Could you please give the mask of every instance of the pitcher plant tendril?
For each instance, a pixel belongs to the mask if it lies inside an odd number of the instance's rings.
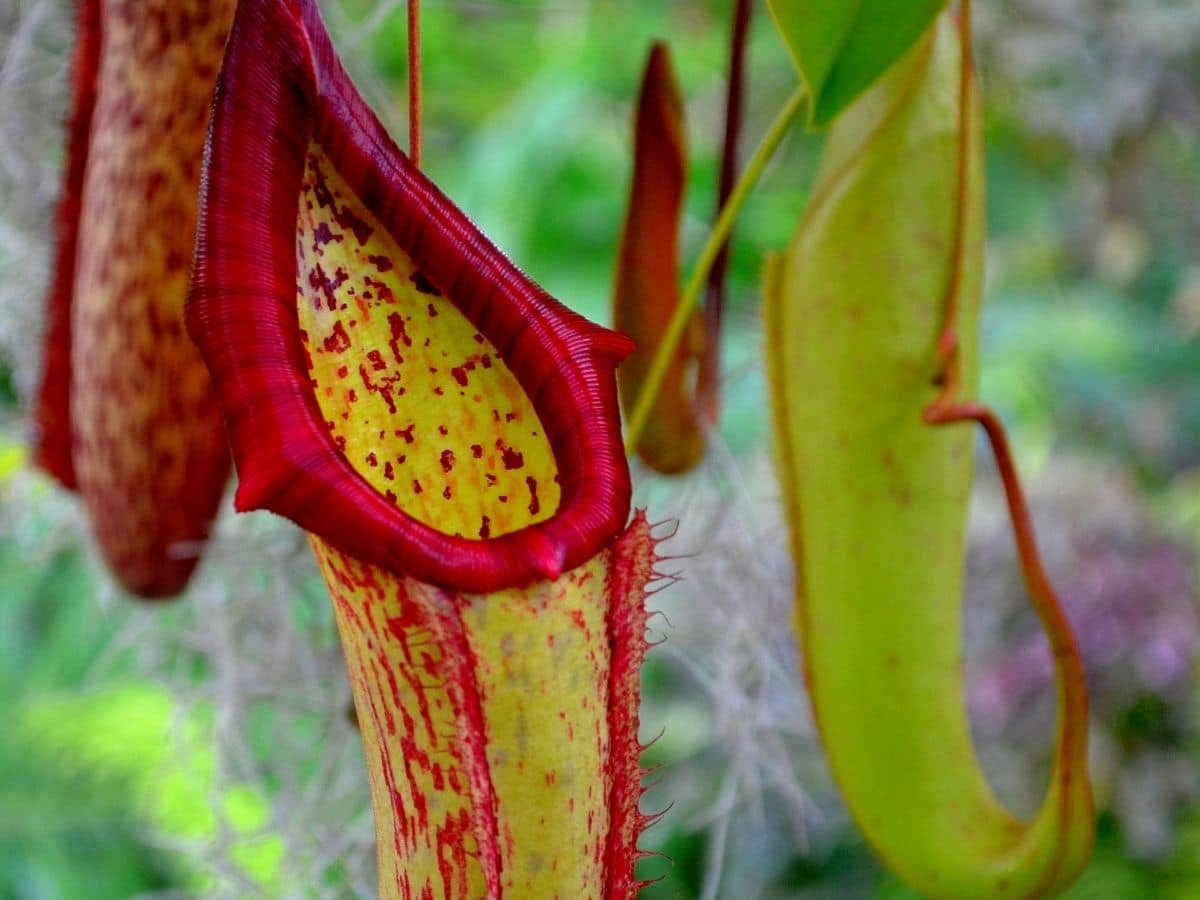
[[[1088,858],[1094,837],[1091,827],[1094,811],[1087,767],[1088,696],[1082,658],[1077,641],[1038,551],[1032,519],[1002,421],[986,405],[958,399],[962,384],[958,323],[965,267],[967,207],[972,175],[969,145],[975,111],[970,97],[974,76],[971,49],[971,0],[960,0],[959,23],[963,48],[960,59],[957,188],[951,271],[946,294],[944,324],[935,348],[940,364],[932,383],[941,391],[923,412],[924,422],[938,426],[976,422],[983,428],[1004,489],[1023,578],[1032,604],[1047,634],[1054,662],[1058,715],[1052,788],[1046,806],[1056,800],[1060,848],[1058,864],[1064,871],[1054,873],[1059,881],[1068,882]]]
[[[375,808],[380,894],[386,898],[540,896],[633,898],[638,888],[633,869],[642,827],[638,729],[639,667],[646,647],[644,598],[658,557],[644,514],[630,516],[630,476],[621,443],[614,367],[631,350],[629,341],[572,313],[523,276],[397,147],[346,76],[313,1],[241,0],[214,103],[188,320],[220,397],[239,478],[236,507],[273,509],[306,529],[331,596],[353,687]]]

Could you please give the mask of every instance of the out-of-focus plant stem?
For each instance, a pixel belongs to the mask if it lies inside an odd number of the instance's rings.
[[[651,365],[629,420],[625,441],[626,452],[631,452],[636,446],[662,384],[663,378],[694,309],[700,292],[744,202],[792,124],[807,95],[807,89],[801,84],[794,90],[778,113],[738,180],[722,209],[703,247]]]
[[[743,117],[746,48],[751,12],[751,0],[735,0],[731,26],[729,68],[727,82],[724,130],[716,206],[718,216],[730,196],[737,174],[737,152]],[[697,402],[703,416],[711,425],[716,423],[720,409],[721,335],[726,295],[727,272],[731,240],[730,234],[721,246],[709,274],[705,298],[704,319],[706,339],[697,377],[696,392]]]

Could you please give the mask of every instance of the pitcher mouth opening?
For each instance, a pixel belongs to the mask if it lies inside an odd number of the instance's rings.
[[[239,510],[266,508],[285,516],[341,551],[386,569],[460,591],[487,592],[556,576],[592,557],[620,532],[630,512],[629,473],[620,438],[614,367],[632,349],[628,339],[581,319],[529,280],[402,153],[355,90],[333,50],[315,4],[248,0],[239,5],[214,106],[201,199],[201,215],[187,316],[189,330],[205,357],[222,403],[240,481],[235,504]]]

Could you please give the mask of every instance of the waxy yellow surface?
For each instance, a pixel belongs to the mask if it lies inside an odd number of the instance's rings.
[[[962,265],[958,317],[964,400],[976,390],[978,356],[977,319],[983,272],[984,185],[978,99],[972,95],[964,243],[957,261],[953,239],[958,198],[960,35],[945,13],[911,52],[838,120],[830,136],[808,211],[788,251],[768,271],[766,329],[782,479],[797,569],[796,619],[815,716],[833,772],[857,824],[890,867],[925,895],[948,898],[1047,896],[1071,882],[1088,857],[1093,832],[1081,709],[1064,703],[1064,667],[1058,668],[1060,711],[1056,765],[1044,805],[1032,822],[1019,822],[996,800],[976,760],[964,703],[961,597],[974,433],[971,424],[932,427],[921,421],[943,363],[934,351],[944,323],[952,266]]]
[[[438,289],[427,281],[406,253],[348,187],[315,144],[308,153],[297,221],[297,278],[299,322],[311,365],[310,374],[331,434],[350,464],[376,489],[411,516],[446,533],[472,538],[495,537],[547,518],[557,509],[560,493],[552,450],[528,397],[494,348]]]

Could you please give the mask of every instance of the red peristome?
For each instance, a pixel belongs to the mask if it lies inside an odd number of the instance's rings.
[[[609,577],[608,633],[612,648],[608,703],[610,750],[612,764],[609,808],[610,818],[605,870],[608,877],[604,895],[607,900],[626,900],[635,896],[641,885],[635,877],[635,862],[641,854],[636,845],[649,820],[639,809],[644,771],[639,761],[642,749],[638,735],[641,670],[647,648],[646,629],[645,586],[657,577],[654,567],[656,561],[655,546],[643,511],[638,509],[630,527],[613,546],[614,565]]]
[[[74,287],[76,250],[93,110],[95,106],[101,42],[100,0],[79,0],[76,12],[76,41],[72,71],[73,93],[67,139],[67,155],[62,192],[56,218],[56,253],[48,304],[48,320],[44,346],[43,370],[34,410],[33,458],[38,465],[69,489],[75,490],[78,486],[73,460],[70,420],[71,354],[71,303]]]
[[[629,513],[631,484],[620,440],[614,371],[631,347],[629,341],[570,312],[524,276],[401,152],[354,88],[338,59],[313,0],[242,0],[230,35],[210,131],[192,286],[187,312],[188,328],[207,361],[221,401],[240,479],[238,509],[267,508],[286,516],[339,550],[389,570],[457,590],[486,592],[552,577],[593,557],[618,534]],[[397,509],[356,473],[331,440],[309,382],[297,323],[295,226],[304,164],[310,142],[317,142],[354,192],[428,277],[496,348],[534,404],[559,465],[562,499],[555,516],[508,534],[481,541],[444,534]]]

